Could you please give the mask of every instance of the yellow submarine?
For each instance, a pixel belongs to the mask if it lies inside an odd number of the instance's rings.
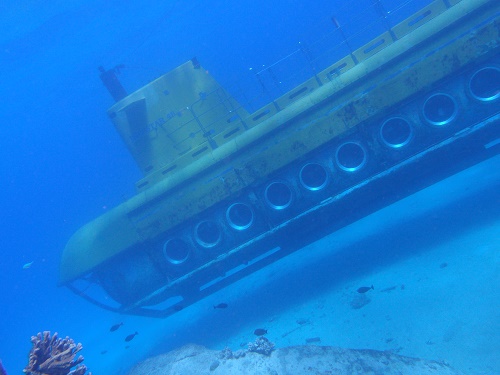
[[[251,113],[210,75],[196,59],[190,60],[129,95],[121,95],[107,113],[145,176],[137,183],[135,196],[84,226],[71,237],[63,252],[60,267],[60,283],[94,304],[120,313],[159,317],[168,316],[257,270],[383,207],[500,152],[500,19],[500,2],[491,0],[436,0],[359,48],[321,70],[314,70],[310,78]]]

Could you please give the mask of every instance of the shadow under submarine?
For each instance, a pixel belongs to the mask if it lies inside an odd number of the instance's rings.
[[[60,268],[60,283],[94,304],[121,313],[156,317],[168,316],[255,271],[371,213],[468,167],[500,153],[500,115],[499,2],[486,0],[466,1],[438,1],[433,2],[405,20],[251,114],[203,69],[196,59],[187,62],[128,96],[113,75],[103,69],[101,77],[117,102],[108,110],[108,114],[145,176],[136,185],[138,191],[135,196],[84,226],[73,235],[63,251]]]

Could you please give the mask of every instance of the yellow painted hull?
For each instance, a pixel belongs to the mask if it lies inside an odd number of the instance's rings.
[[[62,255],[60,281],[64,285],[93,272],[106,273],[116,259],[159,246],[168,261],[152,277],[151,287],[144,286],[145,292],[123,303],[136,306],[180,293],[174,282],[255,238],[251,236],[216,244],[220,249],[211,256],[199,255],[192,269],[182,264],[184,259],[169,259],[167,244],[180,233],[196,236],[185,242],[190,246],[201,248],[207,243],[196,238],[197,225],[218,210],[225,211],[229,229],[221,229],[221,236],[229,234],[236,221],[228,207],[238,201],[250,206],[262,196],[276,211],[256,235],[279,230],[281,224],[303,214],[299,210],[287,217],[280,218],[282,208],[279,203],[269,202],[268,196],[288,175],[287,170],[303,171],[304,165],[330,147],[337,150],[337,168],[349,172],[349,160],[342,166],[340,149],[360,146],[361,151],[385,159],[387,140],[363,139],[363,135],[388,118],[411,112],[411,103],[431,104],[433,92],[451,77],[462,75],[469,80],[473,68],[492,61],[495,67],[500,41],[498,13],[500,6],[491,1],[460,1],[448,8],[443,1],[436,1],[396,27],[355,51],[279,98],[253,113],[247,113],[198,63],[188,62],[115,104],[107,111],[145,176],[137,184],[138,192],[136,196],[81,228],[69,241]],[[445,139],[433,136],[407,154],[401,153],[386,161],[388,167],[404,161]],[[491,105],[480,117],[469,121],[480,121],[496,113]],[[160,255],[151,255],[146,263],[165,262]],[[359,180],[354,179],[353,184],[371,177],[370,172],[362,172]],[[423,120],[432,123],[432,109],[426,114],[424,109]],[[421,22],[412,22],[423,14],[432,14]],[[422,118],[422,112],[407,115],[411,119]],[[318,202],[303,206],[304,212]],[[389,144],[390,148],[399,149],[401,145]],[[302,181],[302,187],[314,191]],[[199,249],[185,252],[195,255]],[[371,172],[382,170],[374,166]],[[271,181],[279,182],[269,188]],[[294,185],[285,181],[283,186]]]

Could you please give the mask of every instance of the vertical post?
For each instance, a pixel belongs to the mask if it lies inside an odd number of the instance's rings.
[[[303,44],[299,41],[299,47],[301,51],[305,57],[309,65],[309,67],[317,82],[321,87],[322,83],[316,73],[316,69],[312,61],[313,61],[310,50]]]
[[[117,77],[120,71],[120,69],[124,67],[123,65],[118,65],[110,70],[106,70],[101,66],[97,67],[100,72],[100,78],[102,82],[115,101],[117,102],[119,101],[128,95],[126,91],[122,85]]]
[[[332,16],[331,19],[333,23],[336,27],[336,29],[340,34],[343,40],[343,43],[345,43],[347,47],[352,58],[357,65],[358,63],[358,61],[356,57],[354,56],[352,47],[351,47],[345,34],[339,22],[336,17]]]
[[[263,82],[260,76],[260,72],[256,72],[254,71],[254,74],[256,78],[261,86],[264,93],[264,94],[268,96],[269,100],[271,100],[273,104],[278,111],[280,110],[279,106],[275,103],[274,99],[270,94]],[[250,68],[251,71],[253,71],[253,70],[254,69]]]
[[[394,33],[391,28],[387,19],[387,15],[388,13],[385,8],[381,3],[380,0],[372,0],[372,3],[377,14],[382,20],[384,27],[390,34],[394,42],[398,39]]]

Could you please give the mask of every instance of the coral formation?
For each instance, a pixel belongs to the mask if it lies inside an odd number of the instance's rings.
[[[29,354],[29,362],[23,372],[29,375],[84,375],[88,368],[82,364],[84,359],[81,355],[75,359],[76,354],[84,348],[80,343],[76,344],[71,338],[67,337],[63,339],[57,337],[57,332],[51,338],[49,330],[31,337],[31,341],[33,346]]]
[[[248,351],[250,352],[254,352],[268,356],[269,356],[274,349],[275,345],[271,342],[265,337],[262,336],[258,338],[253,342],[248,343]]]
[[[0,375],[7,375],[7,373],[0,359]]]
[[[229,348],[227,347],[222,350],[217,354],[217,358],[223,361],[233,359],[237,359],[241,358],[245,356],[247,352],[253,352],[264,355],[269,356],[275,347],[274,343],[270,342],[266,337],[260,336],[253,342],[248,343],[248,347],[247,351],[241,350],[234,352]]]
[[[241,357],[244,357],[246,353],[242,350],[239,350],[235,352],[233,352],[230,348],[226,347],[218,353],[218,359],[224,360],[233,359],[237,359]]]
[[[181,374],[216,375],[295,374],[339,374],[360,375],[373,374],[396,375],[465,375],[455,370],[445,363],[416,358],[406,357],[387,351],[345,349],[333,347],[309,345],[284,347],[275,349],[272,355],[267,356],[253,352],[247,352],[243,358],[235,359],[234,354],[228,349],[221,351],[210,350],[196,344],[190,344],[165,354],[147,359],[134,366],[128,375],[177,375]]]

